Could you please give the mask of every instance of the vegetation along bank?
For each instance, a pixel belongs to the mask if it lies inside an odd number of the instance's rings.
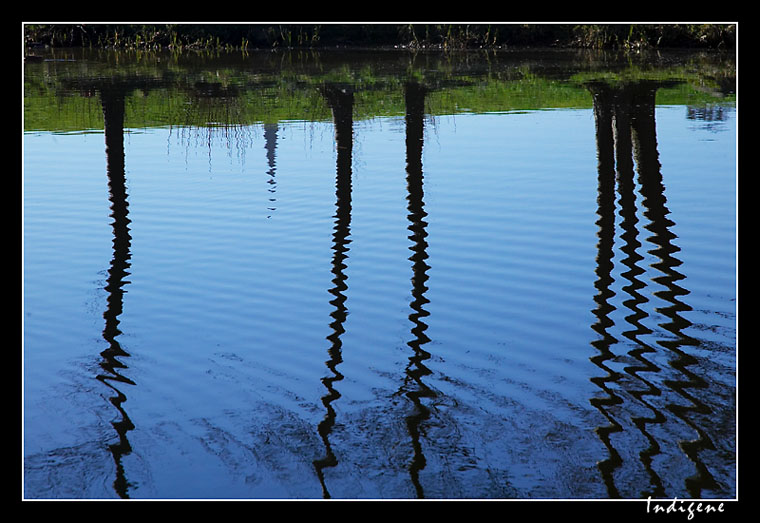
[[[525,24],[496,23],[484,24],[257,24],[94,24],[24,24],[24,38],[26,47],[88,47],[126,49],[257,49],[280,48],[377,47],[396,47],[416,49],[452,49],[530,47],[555,47],[609,49],[659,49],[663,48],[736,49],[736,24]]]

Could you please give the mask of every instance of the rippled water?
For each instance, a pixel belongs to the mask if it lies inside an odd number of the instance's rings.
[[[207,127],[188,125],[123,126],[123,146],[110,129],[27,129],[24,135],[23,218],[24,494],[25,498],[618,498],[674,497],[733,498],[736,494],[736,105],[634,104],[623,110],[590,87],[585,107],[431,113],[425,107],[427,92],[406,89],[406,113],[352,118],[339,94],[325,94],[333,119],[289,119]],[[108,94],[102,86],[94,94],[109,116]]]

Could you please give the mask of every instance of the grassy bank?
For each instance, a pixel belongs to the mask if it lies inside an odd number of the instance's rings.
[[[430,87],[425,104],[426,115],[533,111],[545,109],[593,107],[587,83],[603,81],[612,85],[641,82],[680,82],[656,92],[659,104],[701,107],[735,103],[735,59],[727,53],[670,53],[654,68],[649,58],[638,60],[643,53],[614,60],[613,55],[627,54],[603,51],[552,51],[544,53],[483,51],[467,53],[436,53],[321,51],[181,52],[66,48],[48,53],[55,59],[26,62],[24,81],[24,129],[64,132],[103,128],[102,99],[96,94],[102,79],[109,79],[107,88],[122,83],[125,99],[125,125],[130,128],[161,126],[229,128],[262,122],[330,120],[332,114],[320,90],[325,84],[352,86],[354,93],[353,117],[357,120],[406,115],[404,87],[410,79]],[[537,55],[556,60],[561,55],[561,66],[546,68]]]
[[[607,49],[643,49],[668,48],[734,49],[736,44],[736,24],[604,24],[598,25],[545,24],[224,24],[27,24],[23,27],[26,46],[115,48],[120,49],[246,49],[279,48],[374,47],[440,48],[447,49],[522,47],[565,47]]]

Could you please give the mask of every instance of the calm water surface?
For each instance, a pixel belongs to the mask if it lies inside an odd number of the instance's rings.
[[[698,73],[724,80],[709,92],[688,87],[695,83],[671,63],[653,66],[653,78],[631,80],[618,68],[571,67],[564,57],[500,57],[497,65],[472,56],[460,77],[430,58],[413,68],[352,57],[321,63],[323,78],[311,69],[309,58],[286,70],[283,61],[209,58],[185,67],[178,61],[156,59],[145,73],[134,56],[71,55],[27,63],[23,147],[23,493],[26,498],[694,498],[732,499],[736,494],[736,106],[730,79],[706,65]],[[610,70],[623,81],[603,82]],[[359,74],[374,66],[371,83]]]

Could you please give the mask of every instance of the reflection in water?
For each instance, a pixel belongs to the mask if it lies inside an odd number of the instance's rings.
[[[116,466],[116,478],[113,484],[115,490],[120,497],[128,498],[128,483],[121,461],[123,457],[132,451],[126,435],[134,426],[123,407],[126,397],[112,382],[124,383],[134,385],[134,382],[120,373],[127,366],[118,358],[129,357],[128,353],[124,351],[117,339],[120,334],[118,318],[123,309],[124,284],[130,283],[124,279],[129,274],[130,240],[127,196],[126,189],[123,132],[124,116],[124,93],[119,90],[104,90],[101,94],[105,125],[105,134],[108,182],[113,222],[113,257],[105,289],[108,293],[107,308],[104,314],[105,326],[102,334],[109,346],[101,354],[103,360],[100,364],[105,372],[96,377],[116,393],[109,400],[119,412],[120,418],[112,423],[118,435],[118,442],[108,446]]]
[[[635,194],[634,172],[630,147],[626,147],[626,157],[621,154],[622,146],[618,151],[619,159],[617,173],[622,234],[619,236],[622,241],[621,251],[625,256],[621,261],[627,270],[620,275],[630,282],[621,289],[631,297],[622,302],[632,313],[624,318],[634,329],[622,332],[622,335],[632,342],[635,348],[627,353],[637,362],[623,369],[645,388],[628,391],[639,403],[645,407],[650,416],[632,416],[632,422],[649,443],[649,447],[640,452],[640,459],[648,474],[652,491],[648,495],[659,497],[666,495],[661,478],[652,467],[652,457],[660,453],[660,446],[656,439],[647,430],[647,424],[661,424],[665,422],[665,416],[647,400],[647,396],[657,396],[661,393],[654,384],[639,374],[641,372],[660,372],[659,368],[644,356],[655,351],[640,338],[653,332],[640,322],[648,316],[640,307],[648,302],[647,298],[638,292],[646,286],[638,277],[646,272],[637,264],[645,258],[637,251],[642,245],[638,239],[638,221]],[[634,114],[631,121],[625,121],[633,127],[628,130],[633,132],[638,126],[639,118]]]
[[[275,172],[277,136],[278,127],[277,122],[273,124],[264,124],[264,135],[267,160],[269,169],[267,173],[270,177],[268,181],[270,185],[269,191],[271,195],[269,199],[270,204],[269,211],[275,211],[276,209],[275,204],[276,200],[275,196],[276,188]]]
[[[351,214],[353,126],[353,92],[349,89],[328,85],[322,91],[333,114],[337,150],[336,183],[336,208],[333,244],[332,272],[334,276],[330,292],[335,298],[329,302],[335,308],[331,315],[333,319],[330,326],[333,332],[327,338],[331,343],[328,353],[329,359],[325,363],[332,375],[321,379],[328,392],[321,399],[327,411],[323,420],[318,426],[318,431],[325,447],[326,453],[325,457],[313,462],[322,487],[324,498],[331,498],[325,482],[324,468],[336,466],[338,462],[329,441],[329,435],[335,423],[336,415],[332,403],[340,397],[340,393],[334,388],[333,383],[344,379],[336,367],[342,362],[342,345],[341,336],[345,331],[343,324],[347,318],[346,298],[345,294],[347,277],[344,272],[348,249],[350,230]]]
[[[602,84],[588,85],[594,99],[598,154],[598,236],[593,313],[593,340],[590,357],[594,396],[585,407],[601,421],[592,438],[594,458],[588,458],[597,478],[591,490],[595,496],[606,488],[609,497],[629,497],[634,487],[641,496],[665,497],[666,492],[682,492],[671,478],[685,478],[686,490],[696,498],[717,484],[704,462],[707,449],[720,442],[701,419],[711,412],[699,399],[706,384],[694,371],[696,360],[689,349],[698,342],[687,335],[691,324],[682,316],[691,309],[684,301],[689,294],[682,280],[675,230],[669,215],[658,157],[654,121],[654,96],[658,84],[641,84],[613,88]],[[534,446],[519,447],[522,441],[539,441],[534,438],[515,439],[507,451],[501,441],[487,442],[496,428],[521,427],[520,421],[488,420],[503,413],[528,412],[532,405],[518,405],[519,398],[507,398],[502,390],[495,390],[492,406],[471,414],[466,408],[439,411],[432,402],[444,399],[432,386],[431,356],[430,307],[428,240],[430,200],[430,188],[425,196],[422,160],[426,89],[411,81],[404,85],[406,136],[407,233],[394,239],[404,243],[411,269],[411,303],[401,319],[408,322],[405,372],[398,377],[398,399],[403,405],[401,436],[396,432],[383,432],[383,441],[363,439],[365,432],[340,432],[339,406],[346,404],[337,402],[345,392],[343,353],[348,318],[348,261],[358,217],[368,221],[378,218],[371,206],[352,206],[352,159],[354,117],[364,110],[355,109],[353,91],[334,84],[320,90],[332,112],[337,150],[334,209],[330,256],[329,312],[325,366],[317,379],[321,378],[323,412],[307,437],[320,436],[319,450],[307,457],[305,481],[315,488],[311,470],[316,472],[324,498],[343,495],[334,478],[344,467],[355,471],[383,460],[364,480],[383,482],[375,491],[394,496],[411,496],[412,485],[417,498],[457,492],[459,478],[468,482],[467,492],[492,496],[501,492],[492,486],[510,474],[533,473],[520,458],[536,451]],[[136,496],[136,487],[127,480],[132,449],[127,436],[134,441],[133,425],[125,409],[129,370],[124,362],[130,356],[119,343],[120,323],[129,276],[134,225],[129,220],[124,162],[124,96],[113,88],[100,88],[104,117],[113,240],[113,252],[106,283],[107,301],[102,336],[108,347],[101,353],[97,379],[107,386],[116,437],[109,438],[107,447],[117,470],[112,487],[119,497]],[[299,479],[287,475],[285,459],[271,453],[271,462],[261,458],[255,463],[219,453],[226,463],[235,460],[233,483],[245,473],[245,490],[261,481],[255,493],[276,491],[266,483],[280,479],[290,487]],[[446,369],[451,372],[449,402],[469,400],[494,380],[478,371],[494,371],[475,357],[467,361],[451,358]],[[285,210],[276,197],[276,167],[282,168],[282,148],[276,149],[283,128],[272,122],[263,126],[266,156],[267,206],[270,216]],[[201,108],[211,108],[214,96],[231,103],[212,105],[229,110],[235,120],[233,96],[201,82],[193,86],[205,97]],[[388,411],[376,403],[386,400],[383,387],[388,383],[385,376],[375,381],[359,382],[359,386],[378,387],[370,412],[383,412],[368,419],[372,423],[383,422]],[[562,494],[578,491],[567,488],[567,467],[541,485],[541,493]],[[211,296],[239,299],[228,284],[231,279],[210,281],[205,290]],[[240,456],[251,457],[251,432],[247,423],[229,444],[239,444]],[[311,439],[292,440],[293,460],[300,468],[303,448],[311,449]],[[473,457],[473,467],[456,469],[450,465],[464,463],[471,446],[479,444],[485,453]],[[530,496],[538,491],[529,477],[520,485],[518,477],[514,494]],[[482,220],[501,214],[483,214],[466,219],[461,228],[487,225]],[[515,260],[488,259],[502,253],[486,245],[484,263],[509,263]],[[234,410],[251,408],[243,393],[240,401],[217,415],[222,418]],[[538,413],[559,422],[568,421],[560,405],[555,411]],[[199,114],[197,118],[187,118],[186,123],[216,120],[217,113]],[[504,379],[527,377],[510,368],[498,369]],[[161,405],[170,420],[180,422],[169,401]],[[229,234],[230,245],[216,244],[236,252],[240,235]],[[262,423],[267,431],[287,428],[278,417],[270,425]],[[570,471],[574,480],[588,464],[584,461]],[[156,241],[148,227],[140,233],[142,240]],[[216,472],[200,458],[196,470]],[[491,315],[487,302],[472,314]],[[155,441],[154,455],[166,449],[164,442]],[[478,482],[481,473],[495,479],[486,485]],[[168,206],[176,202],[154,200],[146,204]],[[470,160],[442,172],[445,178]],[[278,327],[262,334],[280,337]],[[389,476],[402,468],[399,483]],[[394,74],[390,89],[396,89],[399,76]],[[549,392],[559,391],[550,384],[540,384]],[[664,468],[674,462],[679,469],[672,472]],[[199,240],[209,231],[198,226]],[[395,355],[382,354],[395,366]],[[682,475],[679,466],[684,462],[689,470]],[[440,253],[443,263],[449,253],[444,248]],[[162,482],[166,480],[165,471],[156,472]],[[225,185],[214,185],[221,192],[229,189]],[[425,77],[425,85],[440,85]],[[530,427],[543,428],[539,419]],[[232,394],[239,380],[230,382]],[[239,215],[229,214],[230,225]],[[288,277],[275,271],[272,278]],[[478,282],[487,283],[485,271]],[[208,480],[226,479],[212,474]],[[640,476],[624,476],[637,470]],[[353,284],[351,296],[360,287]],[[392,459],[404,452],[402,460]],[[260,307],[261,300],[249,303]]]
[[[688,389],[702,389],[707,387],[707,383],[687,368],[698,361],[680,347],[698,345],[697,341],[682,332],[692,325],[679,314],[693,309],[679,300],[679,296],[689,295],[688,291],[675,283],[686,277],[674,269],[683,263],[673,255],[681,249],[672,244],[675,234],[669,229],[674,223],[669,219],[660,166],[657,155],[654,109],[654,88],[646,91],[648,105],[639,105],[635,127],[637,164],[645,217],[651,222],[645,228],[654,235],[646,239],[657,247],[649,253],[660,259],[652,266],[663,274],[652,280],[665,288],[653,294],[669,303],[668,307],[655,309],[670,321],[658,325],[672,334],[674,339],[658,340],[658,344],[669,350],[674,358],[668,362],[684,379],[666,380],[665,384],[688,402],[687,406],[674,402],[668,404],[666,408],[697,433],[697,440],[683,441],[678,445],[696,466],[696,475],[686,479],[686,487],[692,497],[699,498],[703,489],[716,487],[717,483],[699,456],[700,450],[714,450],[714,445],[703,428],[692,420],[690,414],[709,414],[710,410],[705,404],[691,394]]]
[[[687,119],[698,123],[700,127],[715,132],[720,131],[728,118],[727,109],[720,105],[709,105],[707,106],[691,106],[687,107]]]
[[[671,421],[646,398],[664,394],[663,386],[641,376],[640,372],[661,373],[661,369],[645,356],[659,351],[641,339],[652,331],[641,323],[648,315],[640,307],[648,301],[639,291],[646,285],[638,278],[646,271],[637,265],[644,257],[637,252],[641,244],[637,238],[637,215],[634,188],[634,158],[637,168],[644,215],[650,222],[645,228],[654,234],[646,240],[656,247],[648,253],[660,259],[651,266],[663,274],[651,280],[666,288],[652,294],[670,303],[668,307],[654,309],[670,321],[659,325],[676,338],[656,342],[676,356],[668,364],[686,379],[670,380],[661,378],[661,383],[689,402],[689,407],[671,401],[665,408],[698,433],[697,440],[681,442],[680,447],[697,468],[696,476],[686,479],[686,486],[692,497],[699,497],[702,489],[717,485],[699,456],[701,450],[714,448],[704,430],[689,418],[689,414],[710,412],[705,405],[688,393],[688,388],[706,388],[706,382],[688,370],[687,366],[696,362],[695,358],[682,350],[682,346],[697,343],[682,332],[691,324],[678,314],[691,309],[677,298],[689,293],[674,282],[685,278],[674,269],[682,263],[672,255],[680,249],[671,244],[675,235],[669,230],[673,223],[669,219],[657,150],[654,109],[655,93],[662,84],[641,82],[613,88],[600,82],[587,85],[593,96],[597,139],[599,185],[598,204],[598,248],[595,316],[599,320],[591,327],[602,337],[592,343],[599,353],[590,360],[607,373],[591,380],[605,392],[607,397],[593,398],[591,402],[611,424],[596,430],[610,456],[597,464],[611,497],[621,497],[614,480],[615,471],[623,465],[623,459],[611,440],[611,434],[624,432],[622,413],[643,406],[649,414],[645,416],[631,415],[631,421],[650,445],[638,454],[650,480],[650,490],[641,496],[665,497],[665,491],[662,480],[652,466],[653,456],[660,454],[660,445],[646,426]],[[609,315],[616,309],[608,302],[612,296],[615,225],[614,185],[616,178],[618,185],[622,234],[622,264],[628,269],[620,275],[629,282],[622,289],[631,297],[622,302],[632,313],[624,318],[633,328],[622,333],[635,347],[627,353],[637,362],[625,368],[626,373],[646,388],[630,388],[620,375],[604,363],[617,358],[610,348],[619,341],[607,331],[614,325]],[[627,405],[624,396],[635,398],[636,405]]]
[[[601,461],[598,465],[610,497],[619,497],[613,478],[613,471],[623,463],[621,457],[610,441],[610,433],[622,431],[622,426],[607,412],[610,407],[622,403],[622,399],[613,392],[606,384],[619,380],[618,374],[607,367],[605,362],[615,357],[609,347],[618,340],[607,331],[613,324],[608,315],[616,308],[608,302],[615,294],[610,288],[614,280],[611,275],[613,267],[614,249],[614,141],[612,125],[613,117],[611,94],[608,90],[593,85],[590,89],[593,96],[596,127],[598,166],[598,186],[597,209],[599,230],[597,248],[598,252],[596,270],[597,278],[595,285],[598,292],[594,299],[597,305],[593,312],[598,320],[591,328],[602,337],[591,343],[600,354],[590,358],[592,362],[606,372],[607,376],[591,378],[608,396],[601,398],[591,398],[591,404],[601,412],[610,423],[609,427],[597,427],[596,431],[609,453],[608,459]]]
[[[413,271],[411,313],[408,318],[413,323],[412,333],[414,337],[407,345],[413,350],[406,372],[405,388],[410,385],[409,381],[414,382],[413,388],[407,389],[406,396],[414,404],[414,412],[406,418],[407,427],[412,440],[414,455],[409,468],[411,479],[419,499],[425,497],[419,479],[419,473],[425,466],[426,462],[420,440],[420,426],[430,415],[430,410],[422,403],[421,398],[436,396],[433,392],[421,379],[432,372],[422,363],[431,356],[421,347],[431,340],[425,335],[428,325],[421,320],[430,314],[423,308],[428,301],[425,297],[428,265],[426,261],[427,238],[424,204],[422,157],[424,126],[424,102],[426,90],[423,86],[410,82],[405,85],[406,119],[406,150],[409,230],[412,234],[408,237],[414,244],[409,248],[413,253],[411,257]]]

